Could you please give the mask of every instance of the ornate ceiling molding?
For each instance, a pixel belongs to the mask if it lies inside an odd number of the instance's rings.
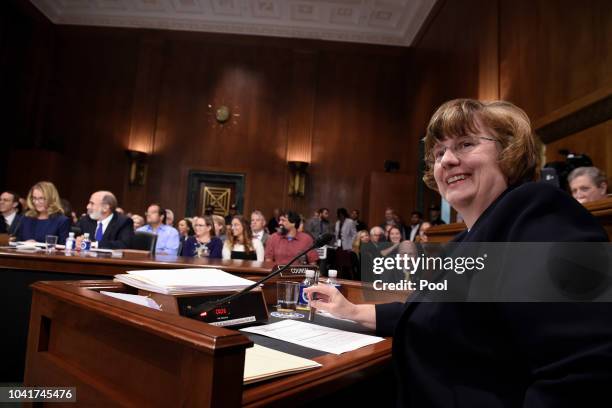
[[[33,4],[55,24],[143,28],[207,32],[325,40],[400,46],[410,46],[437,0],[30,0]]]

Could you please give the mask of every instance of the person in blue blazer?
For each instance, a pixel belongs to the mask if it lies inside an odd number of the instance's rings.
[[[562,303],[494,302],[420,302],[411,295],[407,302],[372,305],[354,305],[328,284],[305,289],[311,298],[314,291],[321,300],[311,300],[311,306],[354,320],[382,335],[393,336],[393,359],[397,380],[397,405],[408,407],[549,407],[607,406],[612,378],[612,303],[571,301]],[[426,184],[437,191],[463,216],[467,229],[454,239],[459,248],[467,248],[471,243],[504,242],[600,243],[608,241],[608,236],[597,220],[565,192],[544,182],[533,182],[539,178],[539,153],[529,119],[520,108],[503,101],[485,102],[460,98],[443,104],[432,117],[425,138]],[[541,276],[525,262],[519,278],[528,285],[534,284],[534,277]],[[514,262],[511,256],[504,261]]]
[[[46,235],[54,235],[58,236],[58,244],[64,244],[70,229],[70,219],[64,215],[58,192],[53,183],[46,181],[42,181],[35,184],[30,190],[27,196],[27,210],[15,234],[18,241],[28,241],[45,242]]]

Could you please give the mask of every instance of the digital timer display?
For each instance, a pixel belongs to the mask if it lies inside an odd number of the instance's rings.
[[[218,308],[214,309],[214,314],[217,316],[225,316],[229,314],[229,310],[226,308]]]

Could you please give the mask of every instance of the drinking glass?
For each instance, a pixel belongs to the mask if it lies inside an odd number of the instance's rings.
[[[283,318],[302,318],[304,317],[301,313],[296,313],[296,309],[300,287],[300,282],[282,281],[277,281],[277,311],[270,314],[274,317]]]
[[[50,254],[51,253],[55,252],[57,243],[58,241],[58,236],[54,235],[46,235],[45,239],[46,249],[46,253]]]

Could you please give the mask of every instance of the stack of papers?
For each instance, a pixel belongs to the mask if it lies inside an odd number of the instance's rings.
[[[310,348],[335,354],[340,354],[385,340],[379,337],[350,332],[289,319],[288,319],[267,325],[252,327],[241,329],[241,331],[257,334],[277,339]]]
[[[16,242],[12,241],[14,242],[9,242],[9,246],[14,247],[18,250],[27,251],[34,251],[43,250],[47,247],[45,243],[31,242],[22,241]]]
[[[154,300],[146,296],[136,295],[115,292],[101,291],[98,293],[118,299],[126,301],[144,306],[157,310],[161,310],[161,306]]]
[[[322,365],[314,361],[289,354],[255,344],[252,348],[246,349],[244,373],[244,384],[248,384],[280,376],[304,371],[316,368]]]
[[[189,269],[170,269],[130,271],[126,274],[115,275],[115,280],[136,288],[152,292],[170,295],[205,293],[221,291],[235,291],[243,289],[253,284],[252,281],[230,274],[218,269],[210,268],[193,268]]]

